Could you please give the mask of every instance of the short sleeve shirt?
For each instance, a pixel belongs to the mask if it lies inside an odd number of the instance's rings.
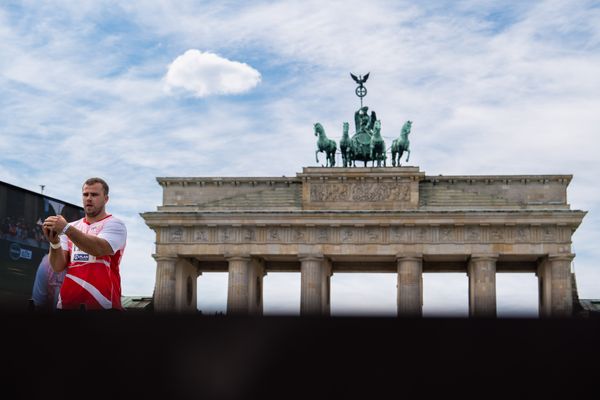
[[[61,245],[64,250],[69,252],[69,260],[67,266],[67,272],[61,289],[57,309],[79,309],[82,305],[89,310],[114,308],[122,310],[121,301],[120,264],[126,244],[127,232],[124,223],[110,214],[103,219],[90,224],[83,218],[71,224],[73,228],[80,230],[84,233],[97,236],[107,241],[113,250],[113,254],[99,257],[91,255],[80,249],[65,235],[61,235]]]

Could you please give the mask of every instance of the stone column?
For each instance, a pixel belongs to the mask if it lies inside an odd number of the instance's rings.
[[[256,315],[263,315],[263,278],[266,274],[263,260],[252,258],[250,262],[248,286],[248,308],[249,314]]]
[[[539,310],[539,317],[551,317],[551,277],[550,264],[547,257],[543,257],[538,264],[536,276],[538,277],[538,296],[539,302],[538,306]]]
[[[176,262],[175,267],[175,310],[179,312],[191,312],[195,313],[197,310],[197,295],[196,291],[197,287],[197,279],[200,274],[199,270],[196,265],[194,265],[190,259],[180,257]]]
[[[324,257],[321,255],[308,255],[300,257],[301,267],[301,306],[300,315],[321,315],[326,314],[326,300],[323,288],[327,281],[326,277],[327,275]]]
[[[422,317],[422,254],[414,254],[412,255],[397,255],[397,268],[398,272],[397,281],[397,312],[398,316],[409,317]]]
[[[467,270],[469,281],[469,315],[472,317],[496,317],[496,263],[498,256],[497,254],[473,254],[470,259]]]
[[[323,274],[322,279],[321,291],[322,293],[322,314],[329,316],[330,314],[330,297],[331,287],[330,283],[332,274],[332,264],[329,259],[325,259],[323,263],[322,274]]]
[[[176,275],[176,270],[175,265],[178,258],[176,255],[162,255],[154,254],[153,256],[157,262],[156,279],[153,300],[153,306],[155,311],[160,312],[171,312],[175,311]]]
[[[573,298],[572,293],[571,268],[571,263],[575,254],[567,253],[565,254],[550,254],[541,261],[538,267],[539,297],[539,308],[541,317],[568,317],[572,316],[572,306]]]
[[[249,289],[250,267],[250,256],[234,256],[228,258],[229,266],[228,292],[227,305],[227,314],[249,314]]]

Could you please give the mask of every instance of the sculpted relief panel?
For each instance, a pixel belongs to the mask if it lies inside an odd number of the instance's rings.
[[[310,201],[317,202],[372,202],[401,201],[406,202],[410,201],[410,183],[330,183],[325,184],[311,184],[310,189]]]
[[[391,229],[390,241],[392,242],[396,242],[401,243],[410,241],[410,232],[408,227],[396,226],[392,226]]]
[[[556,240],[557,236],[556,232],[556,228],[552,226],[546,226],[542,228],[541,227],[542,241],[552,241]]]
[[[456,230],[451,226],[443,226],[439,228],[439,233],[438,237],[440,242],[445,243],[451,243],[455,241],[456,241]]]
[[[199,227],[195,229],[194,238],[194,242],[202,243],[206,243],[209,242],[209,233],[208,228],[203,227]]]
[[[179,226],[175,226],[170,228],[170,232],[169,241],[174,242],[180,242],[184,241],[184,232],[185,234],[184,228]]]

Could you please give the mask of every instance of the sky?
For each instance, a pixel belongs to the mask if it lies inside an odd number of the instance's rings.
[[[163,198],[156,177],[215,176],[294,176],[306,166],[315,166],[313,124],[320,121],[331,139],[340,140],[343,121],[351,121],[358,102],[349,73],[370,74],[365,104],[377,112],[386,141],[397,137],[405,120],[412,120],[410,164],[430,175],[525,174],[573,174],[567,197],[572,209],[589,211],[573,237],[574,267],[580,298],[600,298],[599,240],[600,172],[600,1],[321,1],[42,1],[0,1],[0,180],[37,192],[45,185],[44,194],[80,205],[81,182],[92,176],[104,177],[112,188],[107,210],[127,223],[128,245],[121,265],[123,295],[151,296],[155,281],[154,235],[138,214],[156,210]],[[394,314],[396,309],[395,274],[335,274],[332,278],[332,314]],[[467,274],[424,274],[424,315],[467,315]],[[537,315],[537,282],[534,274],[497,274],[498,315]],[[265,313],[299,314],[300,274],[270,274],[264,281]],[[198,280],[198,306],[205,314],[225,310],[228,274],[203,274]]]

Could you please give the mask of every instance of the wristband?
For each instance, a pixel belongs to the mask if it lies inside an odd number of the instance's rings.
[[[71,225],[70,223],[67,223],[61,232],[61,235],[65,235],[67,230],[68,230]]]
[[[58,249],[62,247],[60,242],[59,242],[56,244],[55,244],[51,242],[50,243],[50,247],[51,245],[52,249]]]

